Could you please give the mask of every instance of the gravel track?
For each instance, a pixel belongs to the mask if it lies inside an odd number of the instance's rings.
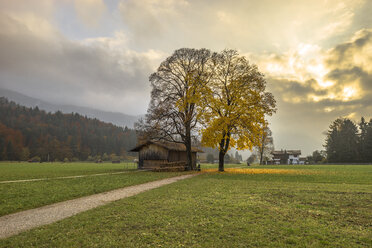
[[[0,239],[3,239],[33,228],[52,223],[72,216],[77,214],[109,203],[120,199],[128,197],[156,188],[198,175],[196,174],[189,174],[146,183],[127,187],[106,192],[80,198],[66,201],[49,205],[34,209],[24,211],[0,217]]]

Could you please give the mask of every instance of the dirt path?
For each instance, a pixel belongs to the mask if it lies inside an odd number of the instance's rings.
[[[40,181],[50,180],[59,179],[66,179],[79,178],[95,176],[111,175],[128,173],[131,172],[140,172],[138,171],[124,171],[120,172],[104,173],[94,174],[80,175],[72,176],[54,177],[49,178],[45,178],[27,179],[14,180],[4,181],[0,181],[0,184],[11,183],[27,182]]]
[[[71,200],[20,212],[0,217],[0,239],[6,238],[30,229],[55,222],[72,216],[77,214],[117,200],[135,195],[140,193],[146,191],[179,181],[191,177],[198,175],[196,174],[189,174],[176,177],[159,180],[138,185],[131,186],[102,193]]]

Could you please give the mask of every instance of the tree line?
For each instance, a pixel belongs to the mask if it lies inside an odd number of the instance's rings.
[[[325,146],[326,150],[327,162],[332,163],[372,163],[372,119],[370,119],[368,123],[363,116],[358,124],[347,118],[339,118],[332,122],[327,133],[326,141]]]
[[[150,105],[145,119],[137,123],[136,127],[141,133],[140,139],[162,139],[182,143],[186,146],[188,168],[192,170],[191,148],[193,137],[201,135],[201,145],[219,149],[219,170],[224,171],[224,156],[232,146],[238,149],[250,149],[261,144],[262,134],[268,124],[265,117],[273,114],[276,110],[276,103],[272,94],[266,91],[266,82],[263,75],[254,64],[250,64],[246,58],[234,50],[225,50],[219,53],[204,49],[181,48],[177,50],[169,57],[161,63],[157,70],[149,77],[152,88]]]
[[[234,156],[231,154],[226,154],[224,158],[224,162],[227,163],[240,164],[243,160],[242,155],[237,151],[236,151]],[[206,162],[213,164],[214,164],[215,160],[218,156],[218,153],[216,157],[213,153],[208,153],[206,157]]]
[[[28,160],[35,157],[43,161],[59,161],[107,159],[109,157],[125,157],[128,150],[136,145],[137,137],[135,130],[127,128],[118,127],[112,124],[85,117],[76,113],[66,114],[60,112],[52,113],[41,110],[37,107],[33,108],[28,108],[9,101],[3,97],[0,100],[0,160]]]

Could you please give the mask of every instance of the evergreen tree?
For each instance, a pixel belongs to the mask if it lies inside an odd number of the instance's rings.
[[[338,163],[345,162],[358,162],[358,129],[354,122],[349,119],[345,118],[339,118],[332,123],[329,130],[327,134],[326,143],[326,150],[328,162],[334,162]]]
[[[367,126],[365,135],[364,139],[363,143],[364,142],[363,158],[363,162],[370,163],[372,163],[372,120],[371,118]]]
[[[372,149],[371,137],[372,138],[371,132],[372,124],[371,126],[372,120],[372,118],[369,123],[365,121],[365,120],[364,116],[363,118],[362,116],[361,121],[359,124],[360,133],[359,140],[359,147],[360,161],[363,162],[368,162],[372,161],[371,157],[372,157],[371,153]]]
[[[318,163],[322,162],[324,158],[322,152],[322,151],[315,150],[312,154],[311,159],[312,157],[312,162],[317,164]]]

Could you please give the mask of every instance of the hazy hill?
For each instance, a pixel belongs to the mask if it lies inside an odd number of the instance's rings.
[[[0,160],[26,160],[32,157],[37,156],[46,161],[63,160],[68,159],[85,160],[91,157],[108,157],[108,155],[117,156],[126,156],[128,150],[134,147],[137,141],[136,132],[132,129],[119,127],[112,124],[85,117],[76,113],[72,114],[64,114],[60,112],[52,113],[41,110],[37,107],[33,108],[28,108],[7,100],[6,98],[0,97]]]
[[[48,112],[55,112],[60,111],[63,113],[78,113],[85,116],[92,118],[96,118],[102,121],[112,123],[118,126],[133,128],[134,123],[143,116],[139,116],[127,115],[122,113],[116,112],[111,112],[99,110],[91,108],[71,105],[60,105],[47,102],[42,100],[27,96],[23,94],[13,91],[5,89],[0,89],[0,97],[4,97],[18,104],[28,107],[34,107],[38,106],[39,109],[44,110]]]

